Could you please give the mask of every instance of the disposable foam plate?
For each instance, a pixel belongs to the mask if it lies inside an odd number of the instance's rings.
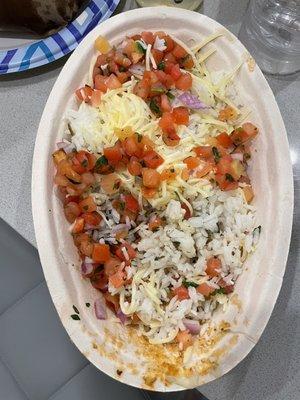
[[[164,7],[156,7],[130,11],[116,16],[98,26],[84,39],[64,66],[52,90],[42,116],[37,136],[34,155],[32,185],[32,203],[36,237],[40,256],[49,290],[61,320],[71,339],[81,352],[99,369],[114,378],[130,385],[160,391],[176,391],[206,383],[228,372],[244,358],[257,342],[269,319],[277,298],[282,283],[289,246],[292,222],[293,204],[293,183],[287,136],[281,115],[271,90],[262,73],[239,40],[217,22],[203,15],[194,12]],[[175,345],[155,346],[138,337],[134,330],[118,324],[112,315],[107,321],[100,321],[95,318],[92,307],[86,308],[85,302],[93,303],[99,294],[80,274],[80,263],[59,201],[54,191],[53,182],[54,169],[51,156],[59,137],[61,120],[67,109],[76,105],[72,102],[74,90],[86,82],[89,61],[94,54],[94,42],[98,35],[103,35],[113,43],[118,43],[125,35],[137,33],[144,30],[163,30],[173,34],[190,46],[216,31],[224,34],[208,46],[216,46],[217,52],[207,61],[210,70],[232,70],[241,60],[245,61],[235,80],[239,95],[245,105],[252,109],[250,120],[259,126],[260,133],[253,145],[253,157],[250,172],[254,187],[258,222],[263,227],[257,251],[246,262],[245,269],[237,282],[235,291],[225,312],[218,312],[214,315],[208,337],[197,340],[192,350],[181,356]],[[75,321],[69,317],[73,312],[72,305],[76,305],[80,312],[80,321]]]

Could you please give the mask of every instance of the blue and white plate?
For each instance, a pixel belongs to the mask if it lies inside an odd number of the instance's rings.
[[[58,32],[42,40],[35,41],[28,44],[7,50],[7,49],[0,51],[0,74],[19,72],[50,63],[60,58],[75,49],[86,34],[98,24],[110,17],[117,6],[120,0],[91,0],[81,14],[64,28]]]

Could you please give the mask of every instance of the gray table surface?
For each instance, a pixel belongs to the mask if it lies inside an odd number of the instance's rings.
[[[300,137],[299,133],[300,125],[300,76],[299,74],[283,77],[266,76],[278,102],[288,133],[294,170],[295,198],[294,225],[289,258],[281,292],[273,313],[265,331],[256,347],[234,370],[215,381],[202,387],[201,391],[211,400],[298,400],[300,396],[300,332],[299,311],[300,291],[299,293],[300,275],[299,269],[300,257],[299,245],[300,205],[299,179],[300,173]],[[35,247],[35,240],[32,220],[30,191],[32,155],[37,128],[48,95],[66,59],[66,58],[45,67],[18,75],[0,76],[0,168],[2,172],[0,198],[0,217]],[[238,33],[247,4],[247,0],[205,0],[201,12],[217,20],[234,33]],[[119,11],[135,8],[134,0],[121,3]]]

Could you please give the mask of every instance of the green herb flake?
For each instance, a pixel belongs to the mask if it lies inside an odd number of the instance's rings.
[[[226,180],[230,182],[234,182],[234,179],[231,174],[227,173],[225,175]]]
[[[84,304],[87,306],[85,307],[90,307],[90,303],[88,302]]]
[[[80,320],[80,318],[78,314],[72,314],[71,317],[73,320]]]
[[[187,287],[185,288],[192,287],[197,288],[198,286],[198,284],[194,282],[190,281],[183,280],[183,286]]]
[[[146,53],[146,50],[139,41],[136,41],[135,44],[136,44],[136,48],[139,53],[144,54]]]
[[[170,168],[170,172],[173,173],[175,172],[175,170],[172,166],[172,168]]]
[[[165,68],[165,63],[166,62],[162,61],[157,65],[157,68],[160,70],[164,70]]]
[[[78,308],[74,305],[72,306],[76,314],[79,314],[79,312]]]
[[[119,72],[126,72],[127,71],[126,67],[122,66],[119,67]]]
[[[251,156],[249,153],[244,153],[244,161],[246,161],[250,160]]]
[[[162,114],[160,108],[157,103],[155,99],[151,99],[150,104],[150,108],[152,112],[158,116],[161,116]]]
[[[95,167],[95,168],[109,164],[108,163],[108,162],[107,158],[103,155],[99,157],[96,162]]]
[[[220,161],[221,157],[219,152],[217,148],[216,147],[212,147],[212,150],[215,162],[218,163]]]
[[[87,211],[89,207],[87,206],[89,205],[84,205],[83,208],[86,212]]]
[[[224,288],[218,288],[220,289],[216,289],[212,294],[213,295],[222,294],[226,294],[226,292]]]
[[[166,94],[169,99],[171,100],[175,99],[175,95],[173,95],[169,90]]]
[[[165,91],[165,89],[161,87],[152,87],[151,90],[152,94],[153,93],[163,94]]]

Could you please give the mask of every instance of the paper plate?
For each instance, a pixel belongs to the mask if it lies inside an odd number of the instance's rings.
[[[160,391],[176,391],[206,383],[226,373],[244,358],[257,342],[268,321],[276,301],[282,283],[289,247],[293,209],[293,183],[287,136],[280,112],[267,81],[239,40],[218,23],[203,15],[189,11],[160,7],[135,10],[116,16],[97,27],[82,41],[62,70],[49,97],[39,127],[34,154],[32,188],[32,203],[36,238],[46,280],[54,303],[63,324],[76,346],[99,369],[112,377],[130,385]],[[225,34],[210,45],[219,49],[208,61],[209,69],[230,69],[243,59],[244,63],[235,80],[240,97],[253,111],[250,118],[260,129],[260,134],[254,142],[253,159],[250,170],[256,196],[257,218],[262,227],[262,232],[257,250],[247,261],[245,269],[238,280],[228,308],[224,313],[216,312],[211,323],[209,339],[199,338],[191,351],[186,352],[183,360],[175,345],[158,346],[151,345],[136,335],[134,330],[122,327],[112,317],[106,321],[97,320],[92,309],[85,306],[86,302],[92,303],[99,294],[80,274],[78,257],[59,201],[54,193],[53,182],[54,169],[51,158],[57,141],[60,123],[67,108],[75,106],[73,92],[85,82],[88,68],[87,64],[94,54],[93,42],[100,33],[114,43],[119,42],[125,35],[137,33],[143,30],[164,30],[175,35],[190,45],[215,32],[221,32]],[[73,312],[72,305],[76,305],[80,312],[80,321],[75,321],[69,317]]]
[[[15,72],[19,72],[53,62],[58,59],[67,54],[76,48],[84,36],[88,33],[99,23],[109,18],[117,6],[120,0],[91,0],[81,14],[64,28],[58,32],[49,36],[45,39],[36,41],[30,40],[29,43],[11,49],[7,49],[0,51],[0,75]]]

